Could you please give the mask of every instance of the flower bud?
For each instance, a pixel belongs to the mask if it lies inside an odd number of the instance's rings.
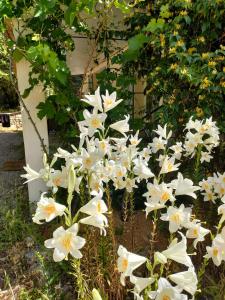
[[[44,168],[47,164],[47,156],[45,152],[43,155],[43,162]]]
[[[73,193],[75,186],[75,181],[76,179],[74,167],[72,164],[69,169],[69,173],[68,184],[68,193]]]
[[[163,264],[167,263],[167,259],[166,256],[159,252],[155,252],[154,257],[155,263],[159,263]]]
[[[93,300],[102,300],[102,298],[99,293],[97,289],[96,291],[95,287],[92,291]]]

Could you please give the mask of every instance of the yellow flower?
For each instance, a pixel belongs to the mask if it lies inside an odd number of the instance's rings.
[[[41,35],[39,34],[35,34],[32,36],[32,40],[35,41],[40,41],[41,37]]]
[[[208,66],[211,67],[215,68],[214,67],[216,66],[216,62],[211,60],[211,61],[208,62]]]
[[[176,46],[179,47],[185,46],[184,45],[184,41],[183,40],[179,40],[178,42],[177,40]]]
[[[225,46],[221,45],[220,44],[220,48],[223,50],[225,50]]]
[[[219,57],[215,57],[214,60],[219,61],[223,61],[224,60],[224,56],[217,56]]]
[[[160,68],[159,66],[155,68],[156,71],[160,71],[161,70],[161,66]]]
[[[178,35],[178,31],[173,31],[173,35],[175,36]]]
[[[203,110],[201,108],[197,107],[196,108],[196,113],[198,117],[202,117],[204,114]]]
[[[195,47],[192,47],[188,49],[188,53],[191,54],[197,50]]]
[[[187,11],[186,10],[182,10],[179,14],[181,16],[186,16],[187,15]]]
[[[169,49],[169,53],[171,54],[176,52],[176,47],[173,47]]]
[[[183,75],[185,75],[189,72],[188,71],[185,67],[181,69],[181,74]]]
[[[173,96],[171,96],[168,101],[168,105],[169,103],[170,105],[174,103],[175,99],[175,97]]]
[[[176,70],[178,66],[178,64],[176,63],[172,64],[171,63],[170,69],[172,70]]]
[[[209,57],[209,53],[202,53],[202,58],[204,59],[208,59]]]
[[[222,80],[220,83],[221,86],[225,88],[225,81]]]
[[[205,42],[205,38],[202,36],[201,36],[197,38],[197,42],[198,41],[202,43],[203,43]]]
[[[160,34],[160,41],[161,47],[164,47],[165,45],[165,35],[164,34]]]
[[[208,77],[205,77],[202,82],[200,86],[201,89],[205,89],[208,88],[211,84],[211,83],[208,79]]]
[[[205,97],[205,95],[200,95],[198,96],[199,100],[203,100]]]
[[[181,27],[181,25],[180,24],[176,24],[175,27],[178,31]]]

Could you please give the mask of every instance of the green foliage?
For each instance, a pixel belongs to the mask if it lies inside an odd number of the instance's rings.
[[[18,101],[17,96],[10,82],[9,69],[9,63],[8,50],[6,45],[4,41],[4,33],[0,33],[0,111],[4,111],[9,109],[16,108],[18,105]]]
[[[138,10],[126,21],[130,28],[130,32],[128,32],[129,42],[128,40],[129,48],[121,58],[120,63],[128,73],[131,66],[135,66],[135,76],[140,77],[146,76],[147,80],[146,92],[152,100],[155,106],[157,106],[160,98],[163,98],[163,107],[154,115],[163,123],[168,123],[173,127],[177,129],[193,114],[199,117],[208,117],[212,115],[218,122],[221,130],[225,133],[225,125],[223,121],[225,117],[224,100],[225,83],[224,78],[225,70],[224,66],[225,50],[222,24],[225,16],[225,2],[220,0],[208,1],[199,0],[195,1],[185,0],[167,1],[161,0],[151,4],[146,0],[136,7],[141,8],[142,12]]]
[[[50,1],[44,0],[36,1],[32,0],[18,1],[11,1],[5,0],[0,2],[0,28],[6,28],[5,19],[17,18],[18,22],[18,32],[19,36],[16,42],[8,38],[8,51],[12,53],[14,61],[20,61],[23,57],[29,61],[31,65],[31,71],[29,75],[29,82],[30,86],[24,92],[23,97],[27,97],[32,89],[41,82],[46,90],[51,90],[52,92],[47,98],[46,102],[41,103],[38,107],[40,118],[46,117],[54,120],[61,126],[63,133],[65,128],[69,129],[66,133],[67,137],[76,136],[76,123],[80,118],[79,112],[82,105],[76,96],[80,91],[73,88],[70,71],[66,63],[66,53],[76,48],[70,32],[81,33],[88,37],[96,35],[92,27],[88,22],[88,17],[96,17],[96,11],[111,11],[113,7],[123,12],[130,12],[130,5],[125,1],[112,1],[84,0],[80,1],[74,0],[58,0]],[[99,42],[104,40],[105,32],[105,26],[100,25],[101,29],[99,33]],[[108,55],[106,50],[103,54]],[[105,48],[107,48],[104,42],[103,43]]]

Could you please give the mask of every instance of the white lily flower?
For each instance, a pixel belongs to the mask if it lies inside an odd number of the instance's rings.
[[[109,126],[111,128],[119,132],[123,135],[126,136],[126,134],[125,133],[129,131],[129,124],[128,122],[130,118],[129,114],[128,116],[125,116],[125,119],[114,123]]]
[[[119,165],[115,165],[113,172],[113,176],[116,178],[120,178],[123,179],[121,178],[126,177],[127,171],[127,169],[123,166],[120,165],[122,164],[117,164]]]
[[[130,142],[132,146],[138,146],[142,139],[138,139],[139,131],[139,130],[134,134],[136,135],[131,135],[129,139]]]
[[[145,263],[147,259],[144,257],[130,252],[124,247],[120,245],[118,249],[118,253],[119,257],[117,261],[117,264],[118,270],[121,274],[121,276],[120,278],[121,284],[125,286],[125,277],[133,275],[132,274],[132,272],[144,263]]]
[[[117,96],[116,93],[117,92],[114,92],[109,95],[109,93],[107,89],[106,91],[106,96],[102,95],[103,101],[104,111],[106,112],[114,108],[124,100],[122,99],[116,101]]]
[[[54,194],[58,191],[58,187],[68,188],[67,187],[67,176],[68,171],[66,167],[62,167],[62,171],[60,170],[54,170],[54,171],[49,173],[49,177],[47,182],[46,185],[48,187],[49,187],[53,188],[53,192]]]
[[[204,201],[208,202],[208,201],[213,203],[215,204],[216,202],[215,201],[217,198],[215,194],[211,191],[207,191],[204,193],[201,194],[204,196]]]
[[[151,150],[149,146],[144,148],[143,149],[140,153],[139,151],[139,157],[142,157],[147,163],[149,161],[151,153]]]
[[[221,215],[222,215],[220,220],[219,223],[220,224],[222,224],[225,220],[225,203],[221,205],[218,207],[218,214]]]
[[[97,214],[96,215],[92,215],[85,218],[82,218],[79,222],[83,224],[90,225],[96,227],[100,229],[100,234],[106,236],[106,232],[105,228],[108,227],[108,221],[104,214]]]
[[[130,193],[132,192],[134,188],[138,188],[138,186],[136,184],[136,178],[134,178],[132,179],[127,177],[126,179],[125,177],[124,184],[124,188],[126,188],[126,190]]]
[[[167,124],[163,126],[165,127],[161,127],[159,124],[157,130],[153,130],[158,136],[166,140],[167,140],[172,136],[172,132],[171,129],[167,135],[167,125]]]
[[[183,177],[183,176],[179,171],[177,179],[173,180],[170,184],[170,185],[174,190],[175,188],[175,195],[187,195],[193,197],[195,200],[197,196],[196,197],[195,191],[200,190],[200,188],[196,186],[194,186],[192,181],[190,179],[184,178]]]
[[[213,262],[217,267],[221,265],[222,260],[224,260],[224,250],[220,247],[216,245],[212,245],[212,247],[207,246],[206,248],[207,252],[207,253],[204,257],[208,258],[212,258]]]
[[[132,282],[135,286],[134,287],[134,291],[135,293],[140,294],[144,289],[152,284],[155,280],[155,278],[150,278],[152,277],[147,278],[139,277],[132,275],[130,277],[131,284]]]
[[[191,260],[187,253],[187,240],[185,236],[181,233],[180,234],[182,238],[183,239],[179,242],[177,242],[177,238],[174,239],[166,250],[162,251],[161,254],[165,256],[166,259],[170,259],[177,262],[182,264],[188,267],[192,267],[193,265]]]
[[[147,164],[147,162],[140,157],[133,160],[134,166],[133,170],[135,175],[138,176],[139,180],[146,179],[153,177],[154,177],[154,175],[151,171]]]
[[[170,149],[174,152],[173,155],[175,158],[175,159],[180,160],[182,155],[183,147],[182,149],[182,144],[181,142],[177,142],[176,144],[170,147]]]
[[[100,192],[100,190],[103,191],[104,189],[103,185],[103,181],[96,175],[97,171],[96,173],[92,173],[91,175],[89,184],[91,191]]]
[[[91,106],[92,106],[102,112],[103,111],[102,106],[102,100],[100,94],[100,87],[98,87],[97,90],[96,90],[94,95],[85,95],[85,98],[87,99],[82,99],[80,100],[90,105]]]
[[[189,268],[188,271],[181,272],[169,275],[169,279],[175,283],[178,287],[194,296],[197,290],[197,285],[198,281],[194,268]]]
[[[210,160],[214,157],[212,156],[211,156],[209,152],[203,151],[201,151],[201,156],[200,161],[202,164],[205,160],[205,162],[210,162]]]
[[[69,152],[59,147],[57,150],[57,152],[53,155],[58,158],[62,158],[66,160],[72,157],[72,154]]]
[[[84,170],[88,170],[88,171],[92,169],[95,164],[96,164],[99,159],[99,157],[97,153],[95,152],[87,152],[86,149],[83,148],[81,152],[81,165],[82,163],[80,170],[80,171]]]
[[[152,143],[149,143],[150,148],[151,146],[151,150],[153,153],[157,153],[160,150],[165,150],[165,148],[167,141],[165,140],[161,137],[154,137]]]
[[[165,156],[164,160],[162,161],[162,165],[161,169],[160,174],[164,174],[169,173],[175,171],[177,171],[179,166],[180,166],[180,163],[176,164],[175,163],[175,157],[171,157]]]
[[[40,220],[46,220],[44,221],[49,222],[55,218],[55,217],[63,215],[66,208],[65,206],[56,202],[55,201],[53,198],[49,198],[46,196],[44,195],[47,193],[43,193],[42,192],[41,197],[37,204],[37,208],[35,213],[32,219],[34,223],[41,224]]]
[[[102,199],[103,195],[103,193],[101,190],[97,193],[98,192],[92,192],[92,195],[96,196],[93,198],[86,204],[80,208],[80,212],[82,212],[89,215],[93,215],[106,213],[108,210],[108,209],[105,203]]]
[[[146,210],[146,216],[151,212],[156,210],[161,209],[167,206],[164,205],[166,204],[163,204],[157,201],[151,200],[147,202],[145,202],[146,207],[145,212]]]
[[[24,184],[37,179],[41,177],[41,175],[37,172],[31,168],[30,167],[28,163],[24,168],[24,170],[28,173],[26,174],[21,175],[21,177],[27,179],[24,183]]]
[[[199,182],[199,186],[201,187],[201,190],[210,191],[211,191],[213,186],[212,182],[208,180],[209,178],[206,180],[203,179],[203,180]]]
[[[204,241],[205,239],[205,237],[209,232],[210,234],[210,230],[206,229],[201,226],[201,223],[198,223],[197,220],[194,221],[190,223],[189,223],[187,232],[186,233],[186,237],[189,238],[194,239],[194,243],[193,244],[196,249],[197,243],[200,241]]]
[[[212,118],[200,121],[198,120],[192,121],[192,117],[187,124],[185,129],[188,130],[186,136],[184,146],[186,152],[186,156],[190,156],[193,157],[196,153],[196,149],[200,144],[203,149],[205,148],[208,151],[206,152],[202,150],[201,153],[200,161],[202,162],[206,161],[208,162],[210,161],[212,157],[210,154],[214,148],[218,145],[219,139],[219,132],[218,127],[217,127],[215,122],[212,122]]]
[[[220,234],[217,234],[217,235],[214,239],[211,247],[208,246],[206,247],[207,253],[205,256],[207,258],[212,258],[213,262],[216,266],[220,266],[222,261],[225,261],[225,228],[224,226]]]
[[[91,194],[96,196],[87,203],[87,204],[80,208],[80,212],[82,212],[89,215],[89,217],[84,218],[79,221],[81,223],[99,228],[102,235],[102,232],[105,236],[106,235],[106,231],[105,229],[108,225],[108,221],[104,214],[108,211],[108,209],[105,203],[102,199],[103,194],[101,189],[99,193],[93,192]]]
[[[149,292],[148,295],[150,299],[161,300],[188,300],[188,299],[187,295],[181,294],[178,288],[172,286],[169,281],[165,278],[163,278],[163,277],[159,279],[158,284],[158,290]]]
[[[102,155],[103,156],[107,154],[110,154],[110,149],[111,151],[109,141],[108,139],[104,139],[100,140],[99,139],[95,139],[95,143],[98,149],[98,150]]]
[[[158,193],[159,201],[162,203],[166,203],[168,201],[174,202],[176,200],[172,193],[173,193],[173,192],[172,188],[168,187],[168,185],[163,182],[162,183],[158,185]]]
[[[182,228],[187,226],[188,223],[189,225],[191,214],[191,208],[185,208],[184,204],[181,204],[179,208],[171,206],[168,207],[167,212],[168,213],[162,214],[162,215],[160,219],[164,221],[169,221],[169,230],[172,234],[173,233]]]
[[[78,122],[78,124],[82,127],[83,126],[88,128],[88,134],[91,138],[93,136],[97,129],[99,129],[103,130],[104,128],[103,123],[105,120],[107,116],[105,113],[102,113],[98,114],[96,110],[93,110],[93,111],[91,114],[86,108],[83,112],[83,113],[85,120],[83,121]]]
[[[78,231],[78,224],[76,223],[66,230],[62,227],[62,226],[56,229],[53,233],[53,238],[46,240],[44,244],[46,248],[54,248],[53,256],[53,260],[56,262],[62,261],[63,259],[67,258],[68,254],[71,254],[73,257],[78,259],[82,257],[82,253],[78,250],[83,247],[85,243],[85,239],[77,235]]]

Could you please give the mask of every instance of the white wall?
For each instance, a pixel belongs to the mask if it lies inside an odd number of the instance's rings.
[[[22,115],[23,133],[25,153],[26,162],[29,166],[35,170],[39,171],[43,167],[42,160],[43,153],[40,142],[36,133],[33,126],[28,118],[26,111],[21,107]],[[48,149],[48,137],[47,122],[46,118],[40,120],[37,116],[37,110],[36,108],[39,103],[44,100],[44,94],[41,86],[36,86],[31,92],[29,96],[24,99],[25,104],[29,111],[33,120],[34,121],[41,136],[44,140],[45,145],[46,145]],[[18,87],[21,94],[23,94],[24,90],[29,87],[28,77],[29,69],[29,63],[23,59],[16,66],[17,71]],[[38,201],[40,197],[40,192],[46,191],[46,185],[40,180],[39,180],[28,183],[29,201]]]

